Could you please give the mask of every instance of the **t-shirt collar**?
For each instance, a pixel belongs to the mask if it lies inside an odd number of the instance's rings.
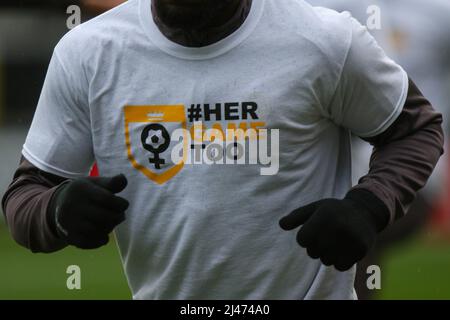
[[[211,59],[221,55],[233,49],[248,37],[256,27],[262,15],[264,7],[265,0],[253,0],[251,8],[247,18],[243,23],[236,31],[225,38],[213,44],[198,48],[186,47],[169,40],[159,29],[153,19],[151,12],[151,0],[139,0],[139,14],[142,27],[153,44],[166,53],[181,59],[196,60],[200,60]]]

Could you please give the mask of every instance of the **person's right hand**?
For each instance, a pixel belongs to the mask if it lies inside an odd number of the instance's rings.
[[[49,206],[49,213],[54,220],[56,229],[58,236],[67,242],[67,244],[75,246],[82,249],[94,249],[107,244],[109,240],[109,235],[115,227],[125,220],[125,211],[129,205],[128,201],[121,197],[114,195],[125,189],[127,182],[127,178],[122,174],[109,178],[105,177],[87,178],[80,178],[73,180],[68,180],[59,187],[51,199]]]

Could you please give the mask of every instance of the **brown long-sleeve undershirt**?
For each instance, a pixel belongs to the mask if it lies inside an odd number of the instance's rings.
[[[5,216],[6,222],[12,235],[16,242],[34,252],[51,252],[59,250],[66,246],[65,242],[58,238],[54,225],[54,220],[47,213],[50,201],[55,191],[61,183],[68,179],[47,173],[37,168],[22,156],[19,166],[14,175],[13,179],[2,199],[2,206]]]
[[[354,187],[369,190],[386,205],[393,220],[404,215],[414,199],[416,192],[424,186],[443,151],[442,116],[433,109],[414,84],[410,81],[408,96],[402,112],[393,124],[383,133],[375,137],[365,139],[374,146],[369,173],[360,179],[359,184]],[[47,209],[52,196],[59,185],[67,179],[41,171],[23,157],[12,182],[2,200],[2,205],[10,231],[16,241],[23,246],[35,252],[52,252],[64,248],[66,244],[57,238],[51,215],[48,214]]]
[[[363,139],[374,145],[369,166],[369,173],[361,178],[355,187],[369,190],[385,203],[389,210],[391,218],[390,222],[404,215],[415,198],[416,194],[426,183],[444,150],[444,136],[442,128],[442,115],[434,110],[431,104],[423,95],[414,83],[410,79],[408,95],[402,112],[394,123],[384,132],[378,136]]]

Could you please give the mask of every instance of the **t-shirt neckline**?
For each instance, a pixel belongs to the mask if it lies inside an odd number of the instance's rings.
[[[213,44],[198,48],[185,47],[170,40],[163,35],[155,23],[151,14],[151,0],[140,0],[139,11],[140,22],[144,31],[150,39],[159,49],[168,54],[178,58],[192,60],[204,60],[214,58],[226,53],[234,48],[244,41],[255,29],[262,15],[265,3],[265,0],[253,0],[248,16],[244,22],[235,32],[223,39]]]

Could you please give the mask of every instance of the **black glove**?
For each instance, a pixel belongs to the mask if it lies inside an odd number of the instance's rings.
[[[125,175],[118,175],[111,178],[97,177],[81,178],[64,182],[55,192],[50,201],[47,212],[51,226],[55,230],[57,235],[71,245],[84,249],[92,249],[100,247],[107,244],[109,240],[109,235],[116,226],[125,220],[125,211],[129,205],[128,201],[115,195],[125,189],[127,182]]]
[[[389,211],[385,204],[369,191],[362,189],[352,189],[343,200],[333,199],[326,199],[315,202],[294,211],[280,220],[280,227],[285,230],[292,230],[302,225],[304,226],[298,231],[297,238],[299,245],[307,249],[308,255],[314,259],[320,258],[323,264],[327,266],[334,265],[337,270],[344,271],[349,269],[366,255],[374,243],[378,232],[385,228],[389,220]]]

